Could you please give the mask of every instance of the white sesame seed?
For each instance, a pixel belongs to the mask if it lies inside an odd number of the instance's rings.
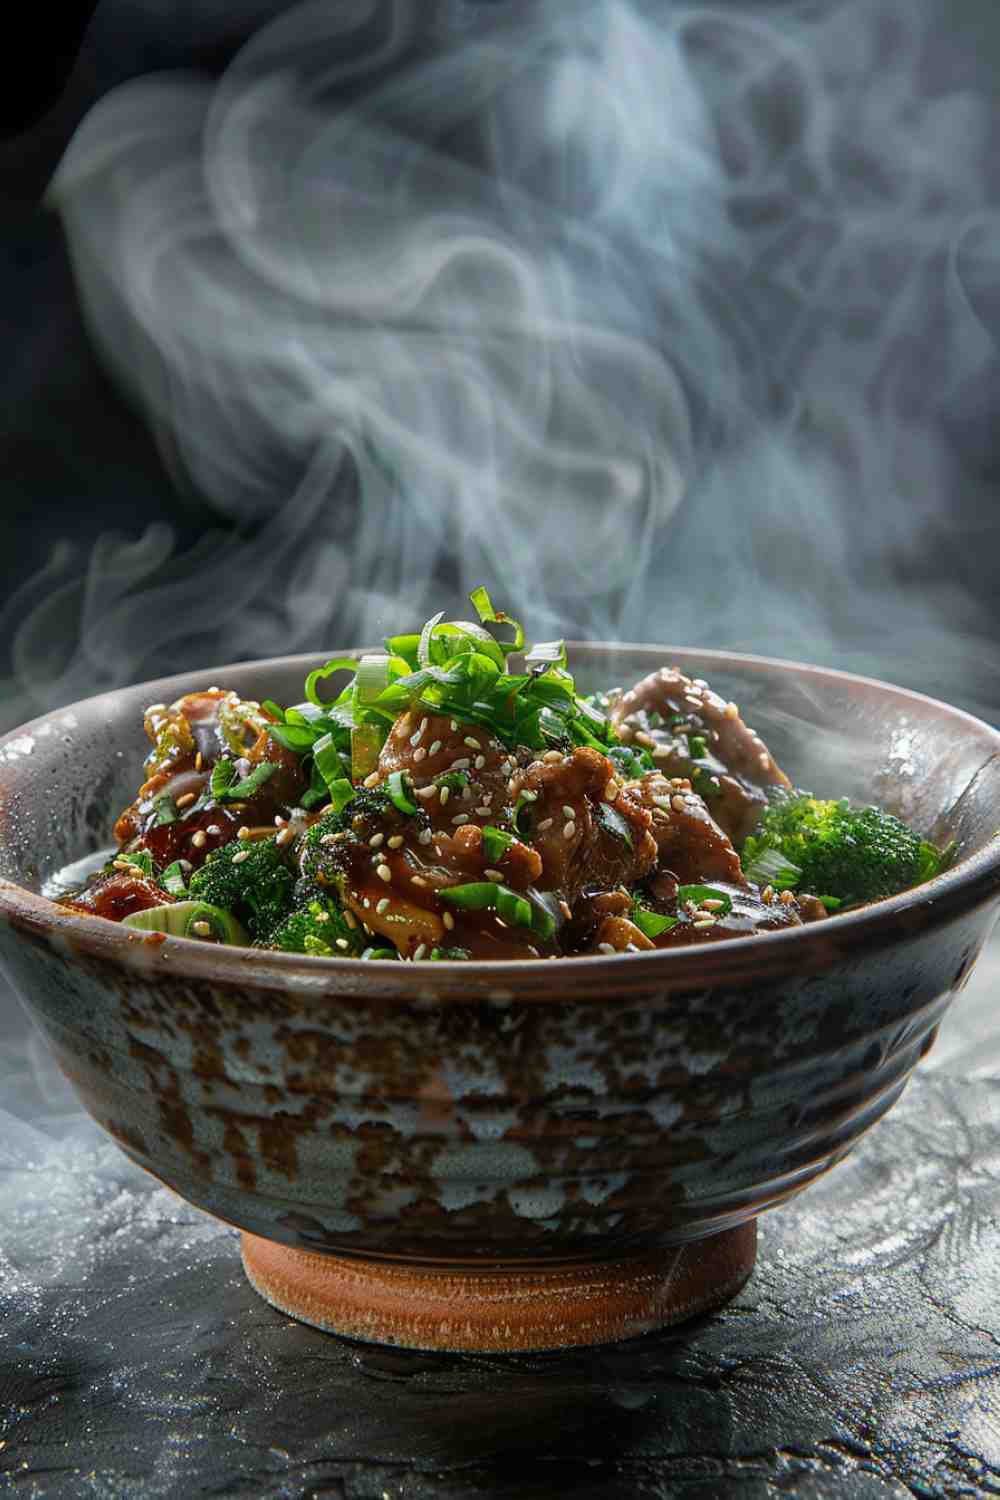
[[[122,871],[127,871],[139,868],[130,860],[124,859],[117,859],[113,861],[113,868]]]
[[[577,830],[575,821],[570,820],[565,823],[563,829],[563,835],[564,839],[569,840],[575,836]]]
[[[320,923],[325,923],[330,920],[330,916],[328,912],[321,910],[315,913],[315,920]]]
[[[231,862],[234,864],[239,864],[249,858],[251,851],[247,849],[248,850],[241,850],[234,854]]]
[[[412,748],[419,745],[422,738],[423,730],[423,726],[421,726],[414,734],[410,736],[409,742]]]
[[[470,820],[468,815],[464,813],[461,813],[454,816],[451,820],[453,826],[460,826],[469,822]]]
[[[636,742],[645,748],[650,749],[654,748],[656,743],[652,736],[644,731],[637,731],[635,735]]]
[[[612,803],[616,800],[619,793],[619,785],[613,780],[609,780],[606,785],[604,791],[604,798],[606,802]]]
[[[389,898],[385,897],[380,899],[376,905],[375,910],[378,915],[382,915],[389,909],[390,903]]]
[[[274,825],[279,828],[280,828],[286,825],[288,820],[280,815],[275,815],[274,820]]]
[[[450,727],[452,732],[458,732],[458,722],[454,719],[450,719]]]
[[[376,866],[376,873],[380,879],[387,883],[391,882],[392,874],[390,867],[384,863]]]
[[[341,937],[336,939],[335,940],[335,946],[342,950],[346,950],[350,947],[348,940]]]
[[[533,803],[538,800],[539,793],[528,789],[523,789],[521,795],[527,803],[528,802]]]
[[[276,835],[275,841],[278,846],[285,846],[294,836],[294,831],[289,827],[283,827]]]
[[[440,788],[440,804],[442,807],[446,805],[450,796],[450,789],[446,784]]]
[[[440,750],[442,746],[441,739],[436,739],[431,745],[428,752],[430,756],[436,755]]]
[[[553,764],[560,762],[564,759],[561,751],[553,749],[544,753],[541,758],[544,763]]]
[[[469,757],[455,759],[451,763],[450,769],[455,771],[460,770],[466,770],[470,768],[471,762]]]
[[[723,909],[725,903],[721,900],[712,898],[703,900],[701,904],[703,909],[710,912],[718,911]]]
[[[378,772],[372,772],[369,776],[365,778],[362,784],[365,788],[370,788],[379,784],[380,777]]]
[[[575,818],[576,813],[574,808],[568,805],[563,805],[562,812],[565,819],[571,820]]]
[[[454,929],[455,925],[455,921],[454,917],[451,913],[446,911],[442,916],[443,925],[449,931]]]
[[[201,920],[193,922],[191,930],[199,936],[203,937],[211,935],[212,930],[211,925],[208,921]]]
[[[249,827],[243,825],[238,829],[237,838],[241,840],[249,839],[251,831]]]
[[[473,736],[464,736],[463,743],[467,746],[477,750],[481,750],[481,742]]]
[[[414,763],[418,763],[426,758],[427,752],[423,746],[414,751],[413,758]]]
[[[670,802],[674,811],[681,813],[687,811],[687,803],[685,797],[680,794],[671,795]]]
[[[671,801],[669,797],[665,796],[661,797],[655,796],[652,800],[655,807],[659,808],[664,812],[669,812],[671,809]]]
[[[605,942],[597,944],[597,952],[604,954],[615,954],[617,951],[613,944]]]
[[[715,925],[716,919],[710,916],[696,918],[692,924],[695,929],[705,929]]]
[[[428,800],[432,798],[436,795],[438,789],[432,785],[415,789],[415,795],[421,799]]]
[[[469,802],[473,800],[473,792],[471,787],[467,786],[462,788],[461,795],[461,800],[465,802]]]
[[[475,807],[476,814],[482,816],[487,817],[491,815],[491,808],[486,804]]]
[[[214,836],[221,835],[222,829],[220,825],[213,823],[208,825],[206,829],[207,834]]]
[[[342,840],[346,835],[342,832],[328,833],[320,838],[320,844],[324,846],[329,846]]]
[[[368,842],[370,847],[374,849],[378,849],[384,841],[384,834],[381,832],[377,832],[369,838]]]
[[[425,888],[428,883],[424,878],[418,875],[416,875],[411,877],[411,884],[420,888]]]
[[[425,955],[427,951],[427,946],[422,942],[413,953],[413,961],[420,961]]]
[[[551,827],[554,820],[551,818],[547,818],[540,821],[537,826],[537,831],[542,832]]]
[[[429,828],[427,829],[423,829],[418,835],[418,842],[422,845],[426,845],[430,843],[433,837],[432,832]]]
[[[487,868],[483,870],[486,877],[491,880],[500,881],[503,877],[501,871],[493,868]]]
[[[192,791],[184,794],[175,799],[175,804],[178,810],[188,806],[196,800],[196,793]]]
[[[486,764],[486,756],[480,754],[475,757],[474,764],[475,769],[480,770],[484,768]]]
[[[200,849],[204,847],[207,841],[206,835],[203,831],[199,830],[192,835],[191,844],[196,848]]]
[[[402,835],[397,834],[390,837],[387,841],[388,848],[397,849],[403,846],[404,840]]]

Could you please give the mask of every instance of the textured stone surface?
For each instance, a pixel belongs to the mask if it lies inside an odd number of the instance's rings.
[[[569,1496],[587,1500],[793,1495],[807,1499],[1000,1494],[1000,1078],[986,1076],[1000,1061],[995,1031],[1000,953],[994,944],[943,1031],[940,1043],[897,1107],[831,1175],[762,1223],[758,1267],[747,1288],[724,1313],[679,1330],[596,1351],[517,1357],[432,1356],[371,1348],[328,1337],[287,1320],[253,1295],[240,1270],[235,1233],[193,1210],[130,1164],[81,1114],[6,993],[0,1001],[0,1477],[14,1495],[95,1500],[203,1495],[401,1500]]]

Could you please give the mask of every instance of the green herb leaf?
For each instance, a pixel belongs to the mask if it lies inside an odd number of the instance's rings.
[[[747,880],[760,887],[771,886],[778,891],[795,888],[803,874],[801,868],[789,860],[777,849],[764,847],[744,869],[744,874]]]
[[[179,860],[173,862],[162,871],[160,878],[160,884],[167,893],[173,896],[178,897],[185,895],[187,891],[184,868]]]
[[[211,790],[215,800],[221,803],[242,801],[251,798],[271,778],[278,768],[277,762],[262,761],[245,777],[238,781],[231,780],[235,773],[235,765],[232,761],[220,760],[213,768],[211,783]],[[222,767],[229,767],[228,773],[222,771]]]
[[[135,867],[144,877],[151,878],[154,873],[154,864],[152,856],[148,850],[140,850],[130,853],[119,853],[114,856],[117,863],[126,862]]]
[[[648,939],[653,940],[667,932],[677,925],[678,921],[676,917],[657,913],[635,900],[631,912],[631,920]]]
[[[602,801],[597,807],[595,813],[595,821],[607,832],[626,844],[630,850],[635,846],[630,825],[622,814],[612,805]]]
[[[495,864],[503,859],[515,841],[514,836],[492,825],[485,825],[482,831],[482,845],[485,856],[490,864]]]
[[[729,895],[725,892],[709,886],[695,884],[680,886],[677,894],[678,904],[683,905],[688,902],[692,902],[696,905],[700,905],[704,900],[708,899],[723,903],[715,914],[720,917],[732,911],[732,901]]]
[[[178,814],[173,797],[167,793],[163,793],[153,800],[153,826],[164,826],[178,822]]]
[[[408,785],[404,778],[404,773],[398,770],[391,773],[386,784],[386,789],[390,799],[397,809],[407,815],[413,815],[418,813],[419,809],[416,803],[412,801],[408,793]]]

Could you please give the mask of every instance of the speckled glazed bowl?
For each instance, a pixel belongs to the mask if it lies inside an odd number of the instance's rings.
[[[517,1349],[554,1347],[626,1337],[721,1303],[742,1284],[754,1264],[754,1220],[837,1162],[897,1098],[989,934],[1000,897],[1000,733],[952,708],[883,684],[809,667],[711,652],[590,646],[572,652],[584,686],[630,681],[669,659],[736,700],[796,781],[818,793],[879,799],[937,840],[959,839],[957,865],[924,887],[848,916],[760,937],[642,955],[512,963],[367,964],[201,945],[64,912],[38,892],[68,862],[108,844],[115,812],[132,796],[144,750],[142,707],[214,683],[294,703],[313,657],[248,664],[123,689],[37,719],[0,743],[0,960],[88,1109],[131,1157],[193,1203],[243,1229],[244,1262],[253,1284],[278,1306],[339,1333],[416,1347]]]

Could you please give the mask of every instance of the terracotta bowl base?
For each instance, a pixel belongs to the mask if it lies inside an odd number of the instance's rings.
[[[322,1330],[369,1342],[425,1350],[510,1352],[554,1349],[609,1343],[668,1326],[721,1306],[738,1292],[752,1272],[756,1256],[756,1222],[752,1221],[709,1238],[642,1256],[545,1268],[428,1269],[298,1250],[243,1232],[243,1265],[254,1290],[280,1311]]]

